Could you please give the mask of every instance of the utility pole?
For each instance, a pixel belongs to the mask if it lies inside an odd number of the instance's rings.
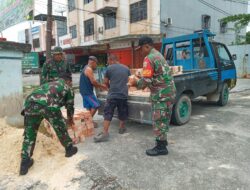
[[[52,0],[48,0],[47,13],[47,25],[46,40],[46,60],[50,59],[51,57],[51,51],[52,35]]]

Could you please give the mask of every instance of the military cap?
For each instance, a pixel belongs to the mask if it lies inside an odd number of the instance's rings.
[[[52,52],[54,54],[62,54],[63,53],[63,49],[60,47],[55,47]]]
[[[142,36],[144,37],[139,38],[139,41],[138,45],[141,46],[147,44],[152,45],[153,43],[153,42],[152,38],[151,38],[147,36]]]
[[[95,61],[97,64],[98,60],[95,56],[94,56],[89,56],[89,60]]]

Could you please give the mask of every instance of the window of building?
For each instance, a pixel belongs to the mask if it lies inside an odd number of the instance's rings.
[[[77,34],[76,25],[72,25],[74,26],[70,26],[69,28],[70,34],[71,32],[72,39],[77,38]]]
[[[30,38],[30,34],[29,29],[25,29],[25,42],[26,44],[30,43],[30,39],[28,38]]]
[[[207,15],[202,15],[202,29],[210,29],[211,23],[211,16]]]
[[[57,23],[57,32],[59,37],[60,37],[67,34],[67,22],[65,21],[56,21]]]
[[[33,48],[39,48],[40,46],[40,42],[39,38],[35,38],[37,39],[33,39]]]
[[[94,0],[84,0],[84,4],[87,4],[93,1]]]
[[[130,22],[132,23],[143,20],[147,19],[147,0],[144,0],[137,2],[130,5]]]
[[[68,0],[68,8],[69,12],[74,10],[75,8],[75,0]]]
[[[84,21],[84,36],[89,36],[94,34],[94,18]]]
[[[220,32],[222,33],[226,33],[227,31],[227,23],[222,21],[220,23]]]
[[[104,17],[104,22],[105,30],[113,28],[117,27],[116,26],[116,13],[114,12],[110,12],[112,13],[105,14]]]

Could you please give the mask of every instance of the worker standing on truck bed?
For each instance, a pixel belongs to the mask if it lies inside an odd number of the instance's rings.
[[[63,51],[61,47],[55,47],[52,53],[53,58],[47,61],[43,64],[41,76],[41,84],[45,84],[43,83],[54,81],[59,79],[62,74],[66,73],[71,75],[71,71],[70,66],[64,59],[63,55]]]
[[[167,145],[167,133],[169,129],[169,125],[171,117],[172,109],[176,94],[176,91],[173,79],[170,72],[170,69],[166,61],[159,51],[153,48],[153,41],[150,37],[144,36],[139,39],[139,46],[142,50],[142,53],[146,55],[144,59],[143,66],[142,78],[138,79],[134,78],[130,78],[128,85],[135,86],[141,89],[143,89],[147,87],[150,88],[151,93],[152,109],[152,113],[153,127],[156,141],[156,145],[154,148],[146,150],[146,155],[153,156],[164,155],[168,154]]]
[[[33,165],[33,161],[32,157],[35,146],[37,134],[40,124],[44,118],[50,122],[56,133],[60,142],[65,149],[65,156],[70,157],[77,153],[77,147],[74,147],[71,139],[67,131],[67,127],[64,119],[61,112],[60,107],[65,106],[67,110],[67,124],[73,127],[74,123],[73,119],[74,111],[74,93],[71,87],[72,83],[72,79],[70,75],[64,73],[58,81],[54,81],[49,83],[45,83],[38,88],[33,91],[26,99],[24,105],[24,110],[21,112],[24,117],[24,140],[22,146],[21,158],[20,175],[25,175],[28,171],[29,168]]]

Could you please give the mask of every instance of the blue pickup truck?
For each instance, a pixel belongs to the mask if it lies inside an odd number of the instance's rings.
[[[181,66],[183,70],[180,74],[173,75],[177,91],[176,101],[173,107],[173,110],[171,122],[177,125],[182,125],[188,122],[190,119],[192,111],[192,100],[200,96],[206,97],[208,101],[212,101],[221,106],[223,106],[227,104],[229,97],[229,90],[236,86],[236,71],[234,62],[235,57],[231,55],[226,45],[213,41],[214,34],[207,30],[199,31],[192,34],[171,38],[164,38],[162,41],[162,46],[161,53],[163,54],[170,66]],[[143,123],[151,123],[151,105],[149,97],[137,95],[129,95],[128,103],[129,107],[129,119]],[[98,114],[103,114],[103,107],[105,100],[105,93],[99,92],[96,94],[101,101],[101,107]]]

